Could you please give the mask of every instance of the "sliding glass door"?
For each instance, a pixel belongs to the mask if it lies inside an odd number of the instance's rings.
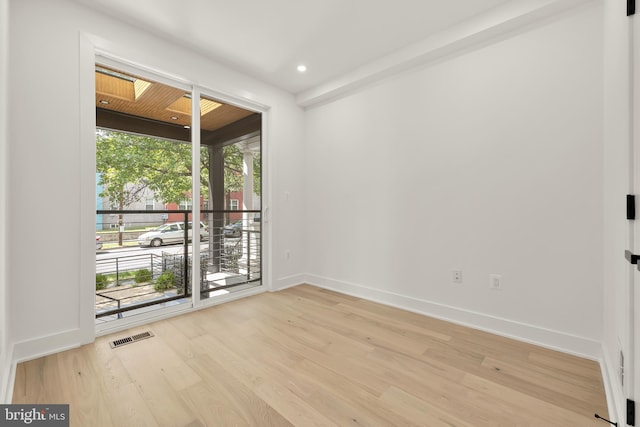
[[[126,321],[160,309],[188,309],[196,303],[260,284],[262,267],[261,210],[261,114],[219,100],[212,96],[199,96],[195,103],[193,88],[114,65],[108,62],[96,65],[96,284],[95,314],[97,324]],[[197,294],[194,299],[193,283],[198,283]],[[201,113],[194,119],[191,111],[196,109]]]

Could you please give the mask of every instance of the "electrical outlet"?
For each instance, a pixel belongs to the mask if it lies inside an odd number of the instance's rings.
[[[489,285],[490,289],[497,290],[501,290],[503,286],[502,277],[502,275],[498,274],[490,274],[490,278]]]
[[[452,282],[455,283],[462,283],[462,270],[453,270],[452,273]]]

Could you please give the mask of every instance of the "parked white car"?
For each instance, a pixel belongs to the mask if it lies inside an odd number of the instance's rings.
[[[138,238],[138,242],[139,246],[150,246],[157,247],[166,244],[184,243],[184,223],[178,222],[164,224],[150,231],[141,234]],[[200,240],[205,240],[208,236],[208,232],[204,223],[200,222]],[[189,224],[188,236],[190,241],[192,236],[192,224],[190,221]]]

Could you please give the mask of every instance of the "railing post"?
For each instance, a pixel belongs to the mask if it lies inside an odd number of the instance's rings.
[[[184,244],[183,251],[184,255],[183,272],[184,296],[189,295],[188,289],[189,279],[189,268],[188,245],[188,212],[184,212],[184,226],[185,232],[184,237]],[[195,237],[192,228],[192,239],[196,238]]]
[[[120,285],[119,280],[119,258],[116,258],[116,286],[118,286]]]
[[[251,231],[252,230],[248,229],[247,234],[247,280],[250,280],[251,268],[251,253],[250,249],[251,249],[250,245],[251,241]]]

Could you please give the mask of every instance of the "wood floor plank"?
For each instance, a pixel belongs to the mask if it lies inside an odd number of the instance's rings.
[[[110,416],[114,426],[127,426],[127,425],[139,427],[158,427],[159,425],[151,411],[134,383],[129,383],[118,388],[116,393],[114,390],[106,390],[107,397],[107,401],[114,402],[118,404],[109,406]]]
[[[475,400],[497,407],[520,414],[522,419],[532,426],[543,425],[551,427],[578,426],[596,426],[600,425],[591,412],[575,412],[538,399],[537,396],[519,392],[485,379],[472,375],[467,375],[463,381],[464,385],[477,392]]]
[[[98,381],[94,381],[97,375],[89,359],[85,357],[84,348],[77,348],[54,355],[58,361],[58,368],[63,374],[61,376],[66,386],[61,391],[62,402],[67,402],[74,398],[77,403],[70,411],[70,423],[77,425],[92,425],[98,427],[113,425],[108,403]]]
[[[241,425],[246,425],[262,427],[275,426],[291,426],[291,423],[262,400],[250,389],[228,372],[224,367],[207,355],[201,355],[186,362],[204,379],[203,383],[199,384],[197,388],[209,388],[210,394],[209,399],[214,398],[221,410],[215,415],[218,419],[222,419],[222,414],[228,411],[238,414],[240,420],[242,420]],[[199,406],[196,401],[194,412],[200,407],[211,408],[211,405]],[[191,387],[188,394],[189,396],[196,387]],[[246,412],[245,408],[253,408]],[[219,425],[226,425],[220,421]]]
[[[215,349],[209,356],[224,365],[229,373],[293,424],[297,426],[332,426],[336,424],[309,404],[306,400],[307,395],[304,390],[313,388],[292,373],[289,368],[276,361],[274,363],[260,356],[266,352],[259,354],[252,352],[247,353],[239,348],[230,348],[234,341],[222,341],[226,338],[218,336],[207,335],[198,341],[203,348]]]
[[[13,403],[69,403],[72,426],[136,427],[281,426],[426,426],[430,427],[563,426],[599,426],[592,413],[607,416],[602,375],[596,362],[331,291],[304,284],[275,293],[265,293],[96,339],[93,344],[19,364],[16,370]],[[112,349],[108,341],[142,331],[151,330],[155,337]]]
[[[305,359],[296,366],[296,371],[305,376],[315,385],[314,396],[324,403],[330,400],[329,396],[340,396],[340,401],[337,405],[334,401],[331,408],[319,407],[323,413],[331,414],[340,425],[352,424],[357,425],[380,426],[384,425],[399,426],[414,426],[418,425],[386,407],[380,405],[379,396],[371,393],[361,387],[350,377],[343,375],[309,360]],[[331,409],[337,407],[338,404],[341,410]]]
[[[446,412],[436,406],[418,398],[397,387],[390,387],[382,396],[381,401],[383,404],[388,405],[391,410],[410,419],[417,420],[422,420],[422,426],[439,427],[449,427],[453,426],[460,427],[476,427],[476,425],[468,423],[457,417],[455,412]]]
[[[593,388],[588,388],[574,385],[564,379],[549,375],[542,374],[530,368],[525,368],[493,359],[487,357],[482,366],[488,368],[479,376],[518,391],[533,395],[552,404],[560,404],[565,403],[569,407],[580,409],[588,414],[591,410],[598,412],[604,410],[604,406],[593,407],[593,403],[586,403],[597,399],[601,392]]]
[[[161,339],[148,339],[122,347],[114,349],[130,375],[135,378],[138,372],[144,370],[165,378],[173,390],[179,391],[202,381],[199,375],[192,370],[177,353],[172,350],[170,346],[166,344],[162,337],[158,337]]]

